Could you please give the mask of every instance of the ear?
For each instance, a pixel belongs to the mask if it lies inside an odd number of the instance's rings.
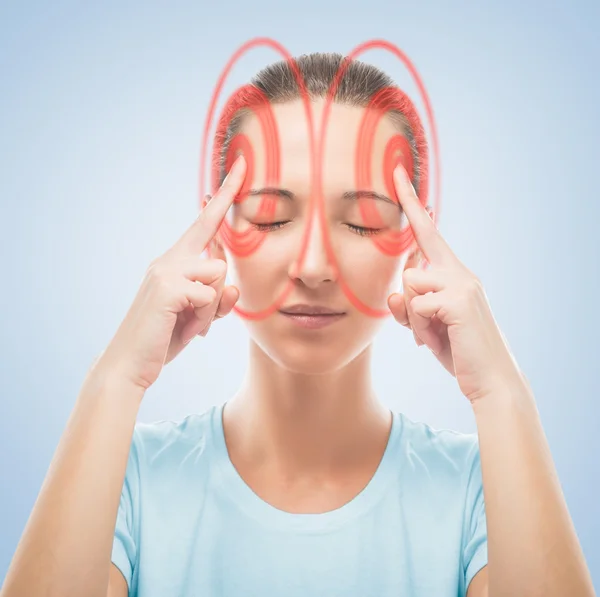
[[[221,259],[226,261],[226,256],[225,251],[221,242],[221,233],[217,231],[217,234],[212,238],[207,247],[207,250],[211,258]],[[203,210],[213,197],[208,193],[204,198],[202,205]]]

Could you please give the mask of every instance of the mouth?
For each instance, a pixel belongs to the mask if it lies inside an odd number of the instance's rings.
[[[340,320],[346,316],[346,312],[323,306],[307,305],[295,305],[281,308],[279,312],[295,324],[306,329],[320,329],[330,325]]]

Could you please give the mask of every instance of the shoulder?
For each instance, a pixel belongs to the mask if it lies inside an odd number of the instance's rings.
[[[161,420],[149,423],[143,422],[136,423],[133,435],[131,450],[131,455],[141,466],[149,466],[156,470],[164,466],[170,467],[177,462],[181,463],[192,457],[195,463],[210,451],[212,428],[212,416],[216,407],[211,407],[210,409],[202,413],[188,415],[179,420]]]
[[[459,479],[467,481],[474,465],[479,457],[479,445],[477,433],[467,433],[445,428],[436,428],[426,423],[413,420],[402,413],[398,413],[399,421],[400,447],[402,458],[407,464],[408,468],[414,472],[426,472],[434,475],[438,479],[445,476],[454,480]]]

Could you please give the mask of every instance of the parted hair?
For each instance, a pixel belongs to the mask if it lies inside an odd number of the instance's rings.
[[[223,111],[215,138],[217,151],[213,157],[213,165],[220,186],[226,174],[226,156],[232,140],[239,131],[246,116],[252,111],[252,107],[266,100],[272,105],[285,103],[302,99],[304,93],[298,84],[296,70],[301,75],[308,98],[314,100],[327,97],[339,71],[345,62],[345,70],[337,85],[333,99],[338,104],[361,107],[367,107],[376,94],[380,100],[377,104],[384,107],[386,113],[407,141],[412,155],[412,183],[419,196],[423,190],[424,175],[427,170],[427,147],[425,133],[413,104],[406,94],[395,84],[392,78],[376,66],[357,60],[349,61],[340,53],[316,53],[302,55],[293,59],[296,66],[292,66],[287,59],[270,64],[255,74],[248,85],[241,88],[230,100]]]

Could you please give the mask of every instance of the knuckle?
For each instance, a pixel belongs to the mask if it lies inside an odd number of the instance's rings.
[[[163,257],[156,259],[152,261],[147,270],[147,276],[152,280],[162,280],[165,276],[168,268],[167,268]]]
[[[410,301],[409,306],[411,311],[414,312],[418,309],[420,301],[420,295],[415,295]]]
[[[164,297],[171,297],[174,293],[174,289],[173,285],[168,281],[166,277],[162,276],[164,277],[157,278],[154,285],[155,291],[159,296]]]
[[[476,295],[481,292],[483,288],[482,284],[478,277],[473,275],[469,275],[466,279],[464,286],[465,293],[467,297],[471,297]]]
[[[215,258],[203,260],[204,266],[209,273],[216,279],[220,278],[225,276],[227,272],[227,263],[223,259]]]
[[[163,299],[168,298],[173,298],[176,293],[174,281],[172,274],[172,269],[163,257],[152,262],[147,271],[147,276],[152,292]]]
[[[417,272],[416,268],[407,268],[403,271],[402,278],[403,282],[405,283],[409,283],[414,280],[416,272]]]
[[[201,285],[198,289],[195,295],[195,301],[200,304],[195,304],[196,308],[202,308],[207,306],[213,304],[216,298],[216,291],[211,286]]]
[[[216,299],[217,295],[217,291],[211,286],[204,286],[205,292],[208,300],[212,302]]]
[[[226,274],[227,270],[227,263],[222,259],[215,258],[214,261],[213,259],[214,263],[215,270],[219,276],[222,276]]]

